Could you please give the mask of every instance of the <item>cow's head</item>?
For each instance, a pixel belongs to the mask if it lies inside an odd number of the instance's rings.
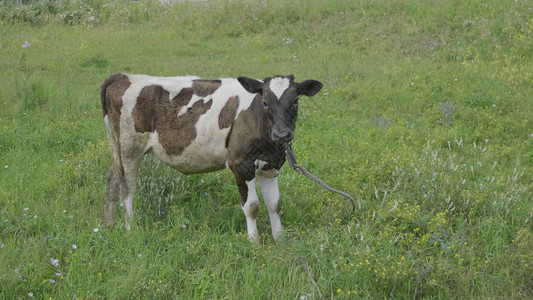
[[[282,76],[268,77],[261,81],[245,77],[239,77],[238,80],[245,89],[250,93],[257,94],[261,99],[261,104],[266,112],[270,130],[270,140],[281,143],[291,141],[294,137],[294,130],[298,112],[298,95],[313,96],[319,92],[323,85],[319,81],[313,80],[307,80],[300,83],[294,81],[294,76],[290,75],[288,76]]]

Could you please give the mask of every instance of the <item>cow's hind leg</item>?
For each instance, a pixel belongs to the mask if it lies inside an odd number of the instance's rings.
[[[106,200],[104,216],[104,227],[108,228],[112,226],[114,221],[115,214],[117,202],[119,201],[120,193],[120,189],[119,180],[116,176],[113,170],[112,166],[108,171],[106,175]]]
[[[138,151],[139,152],[135,151],[135,155],[129,156],[122,156],[122,165],[124,169],[124,179],[121,183],[120,191],[122,204],[125,214],[125,227],[128,232],[131,228],[131,223],[134,217],[133,208],[134,198],[139,169],[140,161],[142,157],[142,152]]]
[[[269,177],[259,176],[259,180],[264,201],[269,213],[269,217],[271,225],[272,231],[272,235],[274,240],[278,240],[282,236],[283,232],[279,215],[281,203],[280,202],[280,197],[278,181],[278,177]]]

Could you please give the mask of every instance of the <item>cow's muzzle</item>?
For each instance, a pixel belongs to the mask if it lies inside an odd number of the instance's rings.
[[[294,137],[294,133],[290,130],[281,130],[279,131],[272,131],[272,135],[271,136],[273,141],[275,142],[284,143],[292,141]]]

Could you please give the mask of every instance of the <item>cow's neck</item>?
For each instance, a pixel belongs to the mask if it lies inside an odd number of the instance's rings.
[[[258,148],[262,150],[258,158],[258,159],[267,161],[274,166],[272,167],[279,169],[283,163],[285,155],[284,152],[284,146],[280,143],[273,142],[271,138],[271,133],[272,125],[269,123],[267,114],[260,100],[259,103],[253,103],[259,106],[260,118],[259,118],[261,126],[257,126],[261,129],[261,138],[258,142]]]

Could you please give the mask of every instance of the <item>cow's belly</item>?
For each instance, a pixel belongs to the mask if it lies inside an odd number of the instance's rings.
[[[226,138],[229,132],[229,128],[206,133],[199,130],[197,138],[186,147],[180,155],[169,155],[163,146],[159,141],[159,137],[157,132],[151,134],[150,141],[150,147],[155,157],[166,164],[185,174],[193,174],[211,172],[226,168],[226,161],[228,152],[225,143]]]

